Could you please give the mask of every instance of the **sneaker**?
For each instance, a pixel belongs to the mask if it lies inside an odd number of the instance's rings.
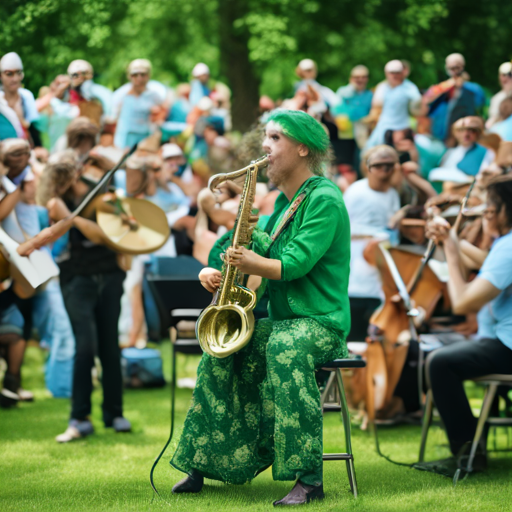
[[[34,395],[33,393],[22,388],[18,388],[18,394],[20,398],[20,401],[29,402],[33,402],[34,400]]]
[[[131,424],[126,418],[122,417],[118,417],[113,419],[112,427],[116,432],[121,433],[131,432]]]
[[[79,420],[73,419],[69,422],[67,430],[64,433],[59,435],[55,438],[57,442],[62,443],[68,442],[85,437],[90,434],[94,433],[94,428],[90,420],[85,420],[81,421]]]

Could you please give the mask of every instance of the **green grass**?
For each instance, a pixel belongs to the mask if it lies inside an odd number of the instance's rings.
[[[291,482],[273,482],[270,471],[265,472],[248,485],[230,486],[209,480],[200,496],[173,496],[170,492],[172,485],[183,476],[169,467],[168,461],[176,445],[177,435],[155,472],[156,483],[165,501],[154,497],[149,484],[149,473],[152,463],[167,439],[169,424],[169,387],[157,390],[134,390],[125,392],[125,414],[133,422],[133,434],[117,434],[102,427],[100,413],[101,391],[95,390],[93,420],[97,433],[89,438],[58,446],[53,437],[66,429],[69,401],[49,398],[43,386],[42,363],[43,355],[37,347],[29,347],[24,374],[26,388],[36,391],[36,401],[8,411],[0,410],[0,508],[1,512],[118,511],[202,511],[206,510],[239,511],[273,511],[272,501],[285,495],[291,486]],[[485,474],[474,475],[453,489],[450,479],[393,465],[378,457],[369,434],[353,427],[353,443],[360,496],[357,500],[350,495],[344,462],[326,462],[324,467],[326,499],[321,503],[308,505],[307,510],[316,511],[445,511],[507,511],[512,509],[512,458],[510,453],[495,453],[491,455],[490,468]],[[398,460],[412,462],[416,460],[420,433],[418,427],[406,426],[380,431],[382,451]],[[325,451],[339,451],[343,449],[342,428],[337,413],[328,413],[325,418],[324,439]],[[430,433],[427,460],[448,456],[444,434],[435,426]],[[177,425],[179,434],[191,394],[191,390],[178,390]],[[193,375],[198,357],[179,358],[180,376]],[[500,429],[499,445],[506,445],[504,429]],[[169,362],[166,356],[166,369],[168,374]]]

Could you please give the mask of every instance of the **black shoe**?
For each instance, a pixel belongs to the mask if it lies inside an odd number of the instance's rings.
[[[274,506],[287,505],[297,505],[309,503],[310,501],[324,499],[323,485],[322,484],[318,486],[306,485],[298,480],[292,490],[283,498],[273,503]]]
[[[186,477],[173,486],[172,491],[174,493],[198,493],[202,490],[204,483],[204,479],[202,475],[196,471],[192,471],[191,474]]]
[[[9,408],[15,405],[20,401],[20,397],[18,393],[18,389],[20,388],[20,377],[6,372],[4,376],[3,386],[0,392],[0,407],[5,408]]]
[[[458,470],[467,473],[467,467],[471,445],[470,441],[462,447],[457,455],[449,458],[435,461],[417,463],[413,465],[414,469],[431,472],[452,478]],[[487,456],[482,444],[477,449],[473,462],[471,472],[483,472],[487,467]]]

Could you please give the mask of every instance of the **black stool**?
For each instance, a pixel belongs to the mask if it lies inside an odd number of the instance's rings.
[[[323,411],[324,407],[325,398],[335,380],[339,394],[341,418],[344,428],[346,447],[347,453],[323,453],[323,460],[328,461],[341,460],[345,460],[350,487],[355,498],[358,494],[354,463],[354,458],[351,443],[351,432],[350,417],[344,389],[341,371],[343,369],[348,369],[365,368],[366,362],[361,359],[350,358],[348,359],[337,359],[322,365],[322,369],[327,370],[332,372],[322,396],[321,403]]]

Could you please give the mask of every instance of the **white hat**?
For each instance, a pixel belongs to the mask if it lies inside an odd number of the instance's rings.
[[[304,59],[300,61],[298,65],[299,69],[303,71],[307,71],[316,69],[316,63],[311,59]]]
[[[196,106],[202,111],[208,111],[214,107],[213,102],[210,97],[206,96],[203,96],[199,101]]]
[[[404,68],[403,63],[399,60],[394,59],[388,62],[385,66],[384,71],[388,73],[399,72],[403,72]]]
[[[195,79],[196,78],[203,75],[208,75],[210,74],[210,70],[208,66],[203,63],[199,63],[194,66],[194,67],[192,71],[192,75]]]
[[[141,73],[150,73],[152,67],[150,61],[146,59],[136,59],[131,62],[130,63],[128,67],[128,74]]]
[[[1,58],[0,63],[0,71],[11,70],[23,70],[23,65],[21,59],[18,54],[14,52],[11,52],[6,54]]]
[[[512,62],[508,61],[501,64],[499,68],[499,74],[503,74],[503,75],[512,73]]]
[[[78,59],[71,62],[68,67],[67,72],[70,75],[75,74],[73,73],[88,72],[93,73],[93,69],[92,65],[88,62],[84,60],[80,59]]]
[[[162,146],[162,159],[165,159],[164,160],[169,158],[178,157],[183,155],[183,151],[182,150],[177,144],[173,143],[167,143]]]

